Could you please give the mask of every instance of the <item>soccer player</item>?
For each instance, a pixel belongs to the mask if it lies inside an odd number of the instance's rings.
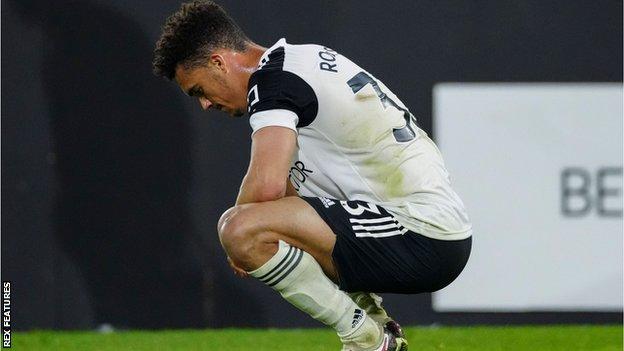
[[[433,292],[446,286],[456,278],[465,266],[471,250],[471,226],[461,200],[453,190],[440,153],[403,103],[377,78],[333,49],[318,45],[293,45],[282,38],[268,48],[257,45],[248,38],[220,6],[210,1],[195,1],[185,4],[167,20],[155,50],[153,65],[156,74],[174,80],[186,94],[197,99],[204,110],[215,108],[236,117],[248,114],[253,133],[250,162],[234,206],[224,213],[218,223],[219,238],[235,273],[257,278],[278,292],[288,301],[314,318],[334,328],[346,350],[407,350],[407,343],[399,326],[388,316],[375,292],[408,293]]]

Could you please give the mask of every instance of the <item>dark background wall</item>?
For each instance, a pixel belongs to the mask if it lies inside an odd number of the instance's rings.
[[[2,0],[2,279],[13,281],[14,325],[18,328],[91,328],[104,323],[130,328],[254,326],[313,326],[318,325],[256,281],[236,279],[230,272],[216,237],[215,225],[219,215],[233,203],[249,155],[250,129],[245,118],[233,121],[213,112],[205,113],[172,84],[151,76],[151,52],[165,18],[179,7],[179,1],[68,1]],[[431,89],[436,82],[512,81],[545,82],[622,81],[622,1],[588,1],[374,1],[221,1],[252,39],[267,47],[282,36],[292,43],[323,43],[341,52],[383,80],[407,104],[425,130],[431,132]],[[416,296],[386,295],[389,308],[405,324],[496,322],[622,321],[620,314],[442,314],[433,312],[429,294]]]

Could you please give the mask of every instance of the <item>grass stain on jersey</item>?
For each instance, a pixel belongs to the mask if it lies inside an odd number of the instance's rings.
[[[384,195],[390,198],[395,198],[404,196],[404,174],[395,162],[396,157],[389,160],[380,159],[379,157],[373,157],[363,162],[365,165],[372,168],[375,176],[384,187]]]
[[[373,137],[373,128],[371,123],[361,123],[351,128],[347,133],[346,144],[351,148],[363,148],[367,147],[371,144]],[[348,127],[348,125],[344,127]]]
[[[400,197],[404,195],[403,185],[404,175],[398,168],[390,175],[386,184],[386,190],[389,196],[394,197]]]

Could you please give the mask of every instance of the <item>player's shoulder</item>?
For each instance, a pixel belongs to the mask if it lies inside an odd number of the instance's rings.
[[[281,38],[264,52],[259,61],[257,69],[250,77],[249,91],[255,88],[258,83],[266,90],[272,90],[281,88],[285,84],[293,80],[293,76],[297,76],[294,78],[302,79],[300,72],[293,72],[286,67],[291,66],[286,62],[292,60],[293,47],[286,42],[285,38]]]
[[[248,111],[250,115],[267,110],[286,109],[296,113],[299,119],[297,127],[307,126],[315,119],[318,108],[318,102],[316,94],[309,81],[310,75],[297,68],[305,66],[301,64],[301,60],[305,58],[305,54],[301,52],[300,45],[289,45],[283,37],[264,52],[258,64],[258,68],[250,77],[247,100],[248,100]]]
[[[284,66],[285,53],[286,49],[286,41],[283,37],[266,50],[259,61],[257,69],[253,74],[258,74],[264,72],[282,71]]]
[[[265,51],[260,60],[255,74],[266,74],[272,72],[287,71],[303,77],[309,76],[309,69],[317,58],[317,54],[323,47],[316,44],[292,44],[287,42],[285,38],[282,38]]]

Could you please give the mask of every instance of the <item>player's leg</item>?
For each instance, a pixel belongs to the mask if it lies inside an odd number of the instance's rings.
[[[404,339],[399,325],[390,319],[381,307],[381,299],[366,291],[401,293],[419,293],[437,291],[450,283],[460,274],[468,259],[471,248],[471,238],[452,241],[432,239],[408,230],[390,213],[381,206],[361,201],[342,201],[319,198],[304,198],[336,233],[336,241],[332,255],[335,268],[339,273],[341,290],[350,292],[353,299],[375,319],[382,324],[386,320],[385,326],[398,338]]]
[[[355,349],[374,349],[391,337],[384,333],[380,327],[341,290],[327,277],[338,278],[331,256],[336,236],[310,205],[300,198],[289,197],[275,201],[241,205],[226,211],[220,220],[218,226],[220,240],[226,252],[234,263],[276,290],[288,301],[314,318],[335,328],[344,344],[353,345]]]
[[[333,263],[331,255],[336,240],[335,235],[329,227],[310,205],[300,198],[296,197],[287,197],[274,201],[246,204],[228,209],[221,217],[218,224],[219,237],[225,250],[238,266],[248,271],[258,268],[276,253],[278,248],[278,241],[282,240],[312,255],[332,281],[337,282],[337,273]]]

